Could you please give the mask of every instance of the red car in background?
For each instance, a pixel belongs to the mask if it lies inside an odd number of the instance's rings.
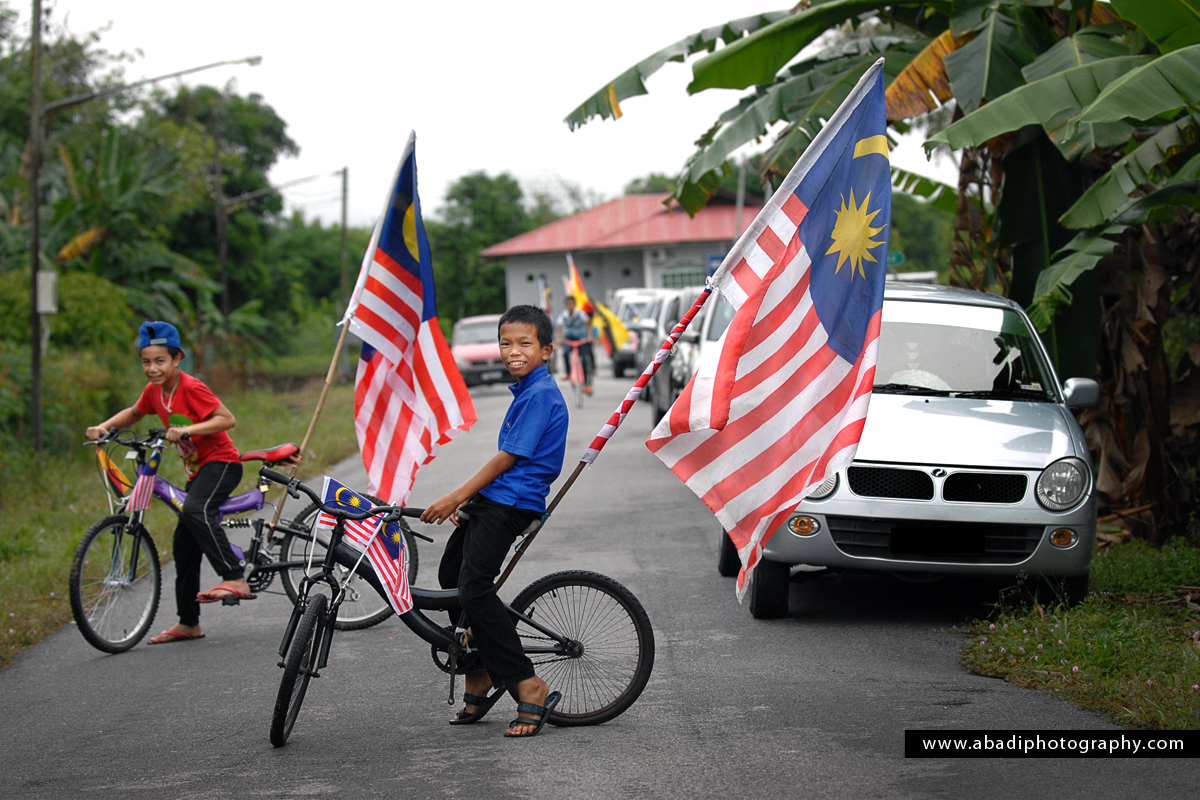
[[[498,327],[501,314],[464,317],[454,324],[451,340],[451,352],[467,386],[495,383],[511,383],[515,381],[502,361],[498,340]]]

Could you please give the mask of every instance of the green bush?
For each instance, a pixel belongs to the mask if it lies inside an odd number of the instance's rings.
[[[135,344],[137,320],[129,307],[125,289],[103,278],[84,272],[75,271],[60,274],[57,283],[58,313],[45,316],[50,328],[50,348],[65,351],[84,350],[109,353],[132,352]],[[24,345],[30,341],[30,274],[27,268],[0,273],[0,340]]]

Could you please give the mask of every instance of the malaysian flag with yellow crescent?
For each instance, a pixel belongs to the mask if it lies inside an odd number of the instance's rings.
[[[852,461],[864,426],[873,382],[884,288],[891,192],[882,59],[864,75],[816,137],[711,279],[713,288],[737,310],[717,346],[703,352],[697,373],[649,438],[646,445],[714,511],[736,547],[743,566],[736,585],[739,599],[768,539],[783,524],[802,499],[829,476]]]
[[[344,541],[359,553],[364,553],[384,588],[387,599],[398,615],[411,609],[413,605],[407,573],[407,553],[402,529],[397,522],[390,522],[380,530],[380,515],[360,520],[346,520]],[[325,476],[321,497],[324,505],[345,511],[359,513],[373,508],[374,504],[334,479]],[[323,509],[318,515],[315,528],[334,529],[337,519]]]
[[[405,502],[420,468],[434,459],[440,446],[469,430],[477,417],[470,396],[438,323],[430,250],[420,211],[415,153],[415,132],[409,137],[385,204],[374,231],[343,321],[363,342],[356,379],[355,427],[368,480],[368,492],[394,502]]]

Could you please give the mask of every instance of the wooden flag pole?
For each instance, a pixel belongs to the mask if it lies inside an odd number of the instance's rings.
[[[299,454],[303,457],[310,441],[334,380],[338,363],[347,334],[350,321],[346,320],[343,324],[331,363],[314,413],[299,449]],[[288,495],[284,490],[276,506],[274,517],[271,523],[272,532],[278,523]],[[291,464],[288,469],[287,476],[294,477],[298,469],[298,464]]]

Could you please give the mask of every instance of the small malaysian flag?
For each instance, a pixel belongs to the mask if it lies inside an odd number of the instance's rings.
[[[407,574],[407,556],[403,532],[398,523],[389,523],[380,531],[380,517],[376,516],[361,520],[346,520],[344,541],[358,552],[364,553],[386,591],[386,597],[397,614],[403,614],[412,608],[413,604]],[[334,479],[325,476],[322,493],[323,504],[347,511],[360,512],[373,508],[374,504]],[[336,524],[337,518],[323,510],[317,516],[316,527],[331,530]]]
[[[154,490],[157,479],[157,472],[161,459],[161,449],[151,451],[145,464],[138,467],[136,480],[129,501],[127,509],[130,512],[145,511],[150,507],[154,494]]]
[[[343,321],[363,342],[356,378],[355,425],[363,461],[368,473],[368,492],[394,502],[405,502],[420,468],[434,459],[440,447],[470,428],[477,419],[472,400],[441,330],[437,316],[430,250],[420,212],[415,155],[415,134],[410,134],[385,206],[376,225]]]
[[[761,558],[763,544],[811,490],[852,460],[864,426],[873,383],[884,286],[891,190],[882,61],[871,67],[814,140],[712,278],[712,285],[736,311],[716,347],[702,353],[698,372],[646,442],[648,447],[713,510],[738,550],[743,566],[737,585],[739,599],[746,591],[746,578]]]

